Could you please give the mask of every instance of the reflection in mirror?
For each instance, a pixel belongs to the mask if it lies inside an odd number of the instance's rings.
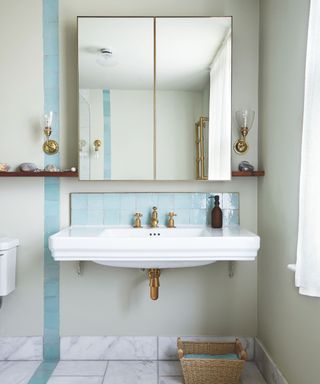
[[[93,18],[79,17],[78,22],[79,98],[79,164],[81,180],[93,180],[110,179],[115,180],[154,179],[154,149],[153,114],[154,62],[153,18],[131,18],[113,17]]]
[[[231,178],[231,17],[192,17],[188,18],[156,18],[156,178],[162,180],[190,180],[194,179],[207,180],[227,180]]]

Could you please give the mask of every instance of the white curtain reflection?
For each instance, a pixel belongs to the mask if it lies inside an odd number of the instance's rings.
[[[320,18],[320,1],[311,1],[308,36],[305,84],[304,113],[303,126],[300,183],[300,199],[298,240],[296,274],[296,286],[299,287],[299,292],[304,295],[320,297],[320,251],[319,220],[320,210],[318,202],[320,191],[319,166],[320,156],[319,152],[320,144],[320,131],[319,127],[320,115],[320,28],[319,20]]]
[[[208,180],[230,180],[231,176],[231,166],[230,162],[231,152],[231,75],[231,32],[229,32],[224,42],[212,62],[210,74],[210,93],[209,116],[209,134],[208,165]]]

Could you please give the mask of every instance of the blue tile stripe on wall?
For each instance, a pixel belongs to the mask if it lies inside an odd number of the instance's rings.
[[[110,90],[103,90],[103,100],[104,122],[104,144],[103,142],[104,148],[104,179],[111,179],[111,119],[110,94]]]
[[[58,231],[60,226],[60,185],[59,178],[45,178],[44,183],[44,292],[44,314],[43,361],[29,382],[29,384],[45,384],[49,379],[60,358],[59,311],[59,263],[54,261],[48,248],[48,239],[50,235]],[[44,113],[53,112],[52,138],[59,142],[59,0],[43,0],[43,40],[44,62]],[[44,165],[53,164],[59,168],[60,162],[60,156],[58,154],[53,156],[44,155]]]
[[[150,223],[150,215],[153,206],[157,206],[159,215],[159,225],[167,225],[168,213],[173,210],[177,215],[175,221],[177,225],[203,225],[210,224],[211,216],[211,212],[213,201],[210,197],[216,194],[220,196],[220,203],[223,213],[223,220],[224,226],[239,225],[239,193],[115,193],[73,193],[71,197],[71,225],[131,225],[133,222],[134,213],[139,212],[143,213],[142,224],[146,225]]]

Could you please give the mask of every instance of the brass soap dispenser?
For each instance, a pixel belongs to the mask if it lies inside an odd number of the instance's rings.
[[[211,213],[211,224],[212,228],[222,228],[223,221],[223,217],[221,207],[220,209],[219,195],[214,195],[216,196],[212,196],[209,198],[214,198],[214,206]]]

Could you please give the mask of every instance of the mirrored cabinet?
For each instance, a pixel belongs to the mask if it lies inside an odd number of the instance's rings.
[[[81,180],[229,180],[231,176],[231,87],[232,17],[78,17],[79,106],[79,171]]]

